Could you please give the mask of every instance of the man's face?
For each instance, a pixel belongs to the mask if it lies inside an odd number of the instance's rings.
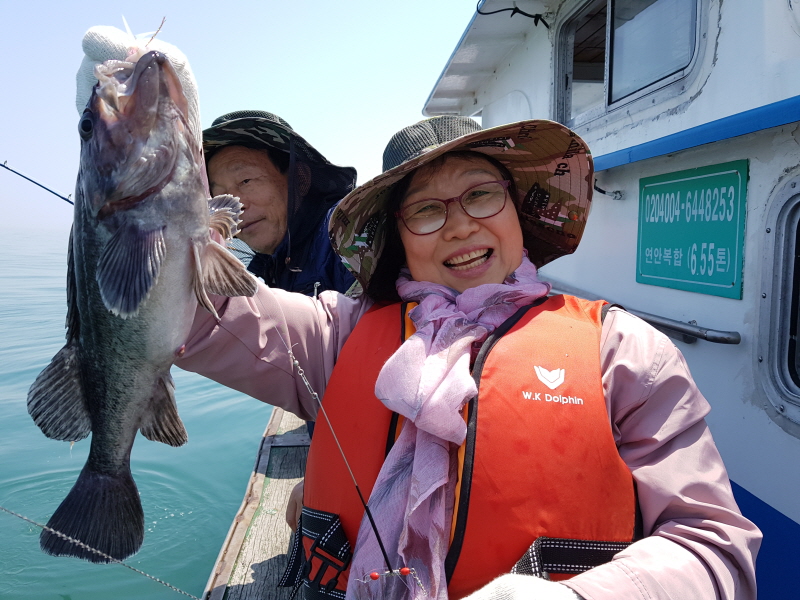
[[[240,229],[237,236],[259,253],[272,254],[284,238],[287,227],[288,181],[287,175],[280,172],[270,159],[266,151],[239,146],[226,146],[214,154],[208,164],[208,176],[212,195],[229,194],[239,197],[244,207]]]

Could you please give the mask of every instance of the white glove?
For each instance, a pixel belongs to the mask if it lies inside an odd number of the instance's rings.
[[[530,575],[508,574],[499,577],[467,597],[463,600],[585,600],[567,586]]]
[[[185,56],[178,48],[157,38],[149,42],[149,38],[137,39],[133,35],[111,26],[95,26],[88,30],[84,36],[82,45],[85,55],[76,76],[77,91],[76,96],[77,112],[82,113],[91,96],[92,89],[99,82],[94,72],[96,66],[108,60],[127,60],[130,56],[136,59],[144,53],[154,50],[161,52],[168,57],[180,80],[188,103],[190,124],[195,132],[201,131],[197,85],[189,64]]]

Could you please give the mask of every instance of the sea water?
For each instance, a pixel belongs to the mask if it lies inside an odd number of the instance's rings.
[[[173,367],[178,408],[189,435],[189,443],[178,449],[137,436],[130,463],[144,509],[146,530],[143,548],[125,562],[196,596],[200,597],[233,518],[242,501],[263,432],[271,412],[271,407],[199,376]],[[74,444],[47,439],[33,422],[26,410],[27,391],[33,381],[64,343],[66,256],[69,231],[65,227],[54,231],[0,230],[0,505],[44,525],[75,482],[88,454],[90,437]],[[93,600],[176,599],[185,597],[118,564],[98,565],[70,557],[50,557],[40,550],[38,540],[40,529],[0,510],[0,598],[6,600]]]

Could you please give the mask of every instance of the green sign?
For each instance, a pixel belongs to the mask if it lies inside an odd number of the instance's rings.
[[[738,299],[742,297],[743,254],[748,160],[731,162],[640,179],[639,219],[637,253],[637,282],[683,290]]]

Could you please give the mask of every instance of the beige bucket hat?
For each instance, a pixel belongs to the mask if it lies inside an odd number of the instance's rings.
[[[384,153],[383,173],[349,193],[334,210],[329,225],[330,238],[334,248],[365,290],[384,246],[387,219],[396,217],[386,214],[390,188],[413,170],[448,152],[457,151],[472,151],[489,155],[506,167],[514,179],[518,194],[515,201],[523,232],[523,242],[531,260],[537,267],[575,251],[580,243],[590,208],[593,188],[593,162],[587,146],[581,138],[561,124],[546,120],[529,120],[483,130],[473,119],[457,116],[441,116],[425,120],[404,129],[393,136]]]

